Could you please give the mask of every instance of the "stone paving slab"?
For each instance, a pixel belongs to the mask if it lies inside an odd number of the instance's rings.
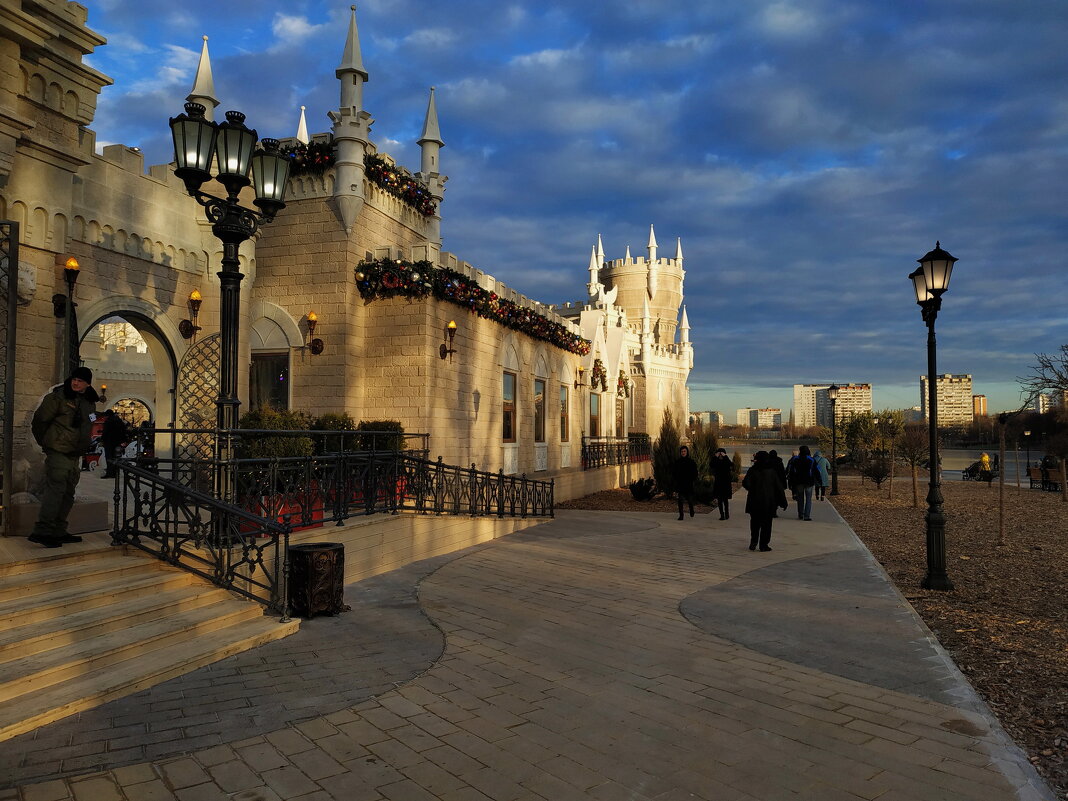
[[[747,518],[721,522],[705,515],[679,522],[670,515],[564,511],[553,521],[498,541],[347,588],[348,614],[302,633],[100,709],[99,715],[61,722],[0,746],[0,768],[9,779],[0,800],[131,799],[286,799],[366,801],[564,801],[568,799],[766,801],[777,799],[919,801],[1051,800],[1052,795],[829,503],[818,505],[813,522],[778,519],[771,553],[749,553]],[[182,732],[180,739],[155,739],[164,732]],[[196,722],[174,726],[176,712]],[[312,700],[298,703],[301,684]]]

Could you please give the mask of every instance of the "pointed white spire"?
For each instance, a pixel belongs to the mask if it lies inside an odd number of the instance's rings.
[[[655,297],[658,287],[657,244],[653,226],[651,223],[650,228],[649,242],[647,246],[648,254],[647,279],[647,289],[649,297]]]
[[[690,327],[687,316],[685,306],[682,306],[682,313],[681,322],[679,328],[681,335],[680,340],[682,344],[689,344],[689,335]]]
[[[683,261],[683,254],[681,244],[681,237],[677,237],[677,244],[675,258],[676,261]]]
[[[420,138],[417,140],[417,144],[421,145],[425,142],[432,142],[437,143],[440,147],[444,145],[440,133],[436,109],[435,96],[435,91],[436,87],[431,86],[428,104],[425,117],[424,124]]]
[[[626,247],[625,258],[624,260],[628,262],[632,260],[632,257],[630,248],[629,243]]]
[[[653,224],[650,224],[650,233],[647,248],[650,254],[649,259],[651,262],[656,260],[656,256],[658,245],[655,236]]]
[[[646,327],[646,323],[650,320],[650,312],[648,298],[649,297],[643,296],[643,307],[642,311],[643,329]]]
[[[193,88],[187,97],[187,101],[199,103],[206,107],[205,116],[208,120],[213,120],[213,111],[221,103],[215,96],[215,91],[208,47],[208,36],[204,34],[201,53]]]
[[[439,156],[441,147],[445,145],[441,138],[436,110],[435,95],[435,87],[431,86],[429,99],[422,132],[417,142],[421,149],[421,172],[425,175],[440,173]]]
[[[601,234],[599,232],[597,239],[596,253],[599,260],[603,264],[604,260],[605,252],[603,247]]]
[[[305,113],[305,105],[300,105],[300,116],[296,135],[296,139],[303,144],[307,145],[310,140],[307,127]]]
[[[588,293],[590,297],[595,297],[599,294],[601,287],[599,279],[599,270],[600,264],[598,260],[596,247],[591,247],[591,255],[588,268],[589,272]]]
[[[362,110],[362,93],[363,85],[369,78],[368,74],[363,65],[355,14],[355,5],[352,4],[350,22],[345,47],[341,62],[334,74],[342,82],[341,95],[341,107]]]

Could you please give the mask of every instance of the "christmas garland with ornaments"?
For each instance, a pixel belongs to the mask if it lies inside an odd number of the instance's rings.
[[[336,164],[336,154],[332,140],[327,142],[315,141],[305,144],[298,142],[283,149],[283,154],[290,159],[290,176],[298,176],[304,174],[320,175]]]
[[[455,270],[435,266],[427,261],[407,262],[387,259],[361,261],[355,268],[355,278],[358,290],[366,303],[383,298],[404,297],[410,300],[432,296],[456,304],[479,316],[578,355],[587,355],[590,350],[590,342],[571,332],[564,326],[546,318],[534,310],[517,304],[484,289],[470,279]]]
[[[427,187],[402,168],[390,164],[382,158],[373,154],[367,154],[364,160],[366,178],[388,193],[396,196],[426,218],[436,214],[436,205]]]

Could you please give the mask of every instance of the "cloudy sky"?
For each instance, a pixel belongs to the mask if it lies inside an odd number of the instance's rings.
[[[919,404],[919,375],[926,370],[926,333],[907,275],[937,240],[959,260],[938,321],[939,372],[972,373],[975,392],[989,395],[991,412],[1018,405],[1016,377],[1027,372],[1035,351],[1050,352],[1068,341],[1068,11],[1063,0],[895,0],[642,0],[605,4],[576,0],[453,0],[366,0],[357,9],[364,64],[371,77],[363,95],[377,146],[414,170],[429,85],[436,85],[447,187],[443,224],[444,248],[540,301],[552,303],[582,297],[590,248],[601,233],[608,259],[643,254],[650,223],[667,254],[681,235],[686,259],[686,301],[697,358],[690,384],[693,410],[792,405],[792,383],[861,381],[873,383],[877,409]],[[87,60],[116,81],[101,96],[94,128],[101,142],[143,147],[148,165],[172,160],[166,118],[178,112],[191,86],[203,34],[207,33],[220,109],[242,109],[262,136],[294,136],[301,104],[313,133],[330,130],[326,113],[339,104],[335,67],[339,65],[350,7],[318,0],[225,0],[225,17],[217,0],[93,0],[89,26],[110,40]]]

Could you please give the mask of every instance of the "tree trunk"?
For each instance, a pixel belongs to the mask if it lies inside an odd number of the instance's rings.
[[[889,492],[888,497],[889,501],[893,499],[894,472],[895,466],[895,453],[893,444],[891,443],[890,456]]]
[[[916,464],[914,462],[911,467],[912,471],[913,508],[918,508],[918,472]]]
[[[997,546],[1005,546],[1004,496],[1005,480],[1005,440],[1004,425],[999,424],[999,461],[1000,465],[999,474],[999,524]]]
[[[1062,458],[1061,463],[1061,480],[1062,502],[1068,502],[1068,458]]]

